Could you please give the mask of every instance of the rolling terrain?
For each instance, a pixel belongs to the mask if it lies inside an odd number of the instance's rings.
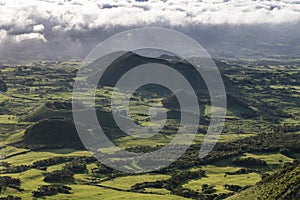
[[[198,154],[210,120],[211,106],[207,93],[198,92],[201,114],[199,127],[193,143],[182,157],[166,168],[150,173],[134,174],[117,171],[104,165],[95,159],[83,146],[74,127],[71,104],[72,88],[80,62],[76,61],[34,61],[26,63],[5,63],[0,66],[1,75],[0,80],[0,178],[1,198],[6,199],[174,199],[260,199],[299,199],[299,180],[300,138],[300,83],[299,63],[291,62],[268,62],[216,61],[224,79],[227,90],[228,108],[224,130],[214,150],[205,158],[199,159]],[[131,99],[130,114],[138,125],[156,127],[158,124],[150,124],[148,111],[151,106],[164,106],[168,111],[168,119],[163,129],[157,134],[148,138],[136,138],[126,134],[116,126],[113,120],[110,105],[110,99],[114,84],[123,71],[118,71],[118,65],[127,66],[124,70],[146,62],[168,63],[193,80],[195,85],[205,87],[202,82],[196,82],[197,77],[190,75],[192,69],[186,62],[176,59],[172,61],[170,57],[148,58],[129,53],[113,64],[98,87],[96,95],[96,104],[97,116],[107,135],[113,142],[123,149],[134,152],[151,152],[166,145],[175,137],[180,121],[180,109],[176,97],[168,91],[156,86],[139,89]],[[124,108],[120,107],[119,117],[125,120],[129,120],[122,115]],[[139,168],[139,162],[134,165],[128,164],[127,168]],[[120,100],[127,94],[119,93]],[[184,140],[180,145],[186,145]]]

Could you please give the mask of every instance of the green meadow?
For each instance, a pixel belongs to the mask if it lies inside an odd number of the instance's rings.
[[[283,73],[284,66],[280,64],[238,62],[218,61],[227,91],[227,114],[224,128],[213,150],[205,158],[199,158],[199,151],[206,136],[212,110],[221,108],[211,106],[208,94],[199,89],[199,99],[201,117],[196,134],[186,132],[185,136],[193,140],[192,144],[180,158],[170,165],[157,171],[137,174],[115,170],[99,161],[82,145],[75,128],[72,113],[72,88],[80,62],[72,61],[47,62],[43,61],[33,61],[25,64],[10,64],[0,67],[2,78],[8,89],[0,92],[0,195],[1,199],[85,199],[102,199],[113,200],[120,199],[137,200],[168,199],[172,200],[183,199],[201,199],[205,200],[222,199],[254,199],[265,193],[284,194],[291,200],[297,187],[296,180],[299,176],[297,163],[300,158],[300,111],[299,107],[300,87],[297,83],[300,79],[299,66],[287,63],[289,69],[288,73]],[[181,121],[180,109],[177,101],[173,94],[161,88],[139,89],[131,97],[129,114],[121,103],[129,93],[114,90],[116,97],[120,101],[117,105],[117,115],[125,120],[133,119],[136,124],[154,129],[160,126],[163,121],[160,117],[164,111],[169,117],[160,131],[150,138],[144,133],[140,133],[145,139],[128,135],[118,128],[113,119],[110,99],[114,89],[110,84],[118,70],[113,68],[108,72],[112,78],[96,89],[95,102],[98,118],[103,120],[103,127],[108,138],[121,149],[137,153],[149,153],[169,144],[175,137]],[[130,157],[116,157],[113,162],[123,165],[129,169],[140,169],[143,163],[132,162]],[[181,61],[173,61],[172,66],[193,77],[182,66]],[[151,121],[150,111],[154,107],[165,108],[156,113],[156,121]],[[283,191],[285,186],[277,186],[281,181],[285,181],[293,186],[289,192]],[[121,153],[114,148],[100,149],[104,153]],[[177,145],[188,146],[187,140],[180,140]],[[264,199],[281,199],[277,196],[266,195]],[[127,59],[119,62],[130,63]],[[205,140],[210,144],[213,140]],[[143,59],[138,56],[133,59]],[[188,115],[194,116],[191,111]],[[272,188],[277,188],[277,193]],[[289,176],[293,182],[289,181]]]

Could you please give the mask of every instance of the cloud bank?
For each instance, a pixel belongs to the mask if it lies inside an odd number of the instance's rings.
[[[33,0],[29,1],[23,0],[0,0],[0,58],[7,58],[71,58],[84,57],[93,46],[110,35],[129,28],[151,26],[172,28],[186,33],[193,37],[209,49],[215,49],[219,46],[221,52],[241,50],[241,44],[253,39],[260,44],[265,43],[271,44],[278,43],[288,45],[300,37],[300,0],[294,0],[103,0],[99,1],[95,0]],[[295,51],[292,46],[291,51]]]

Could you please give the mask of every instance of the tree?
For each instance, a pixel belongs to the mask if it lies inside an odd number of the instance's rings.
[[[0,80],[0,91],[3,92],[7,92],[7,87],[6,83],[2,80]]]
[[[77,159],[73,161],[66,164],[63,169],[66,170],[68,170],[74,173],[86,173],[87,171],[86,163],[83,160]]]
[[[21,184],[20,180],[16,178],[13,178],[9,176],[3,176],[1,177],[0,178],[0,192],[1,192],[7,188],[8,187],[16,189],[20,191],[22,190],[19,187]]]
[[[58,193],[66,194],[70,194],[70,190],[72,190],[72,188],[67,186],[61,185],[43,185],[36,190],[32,192],[33,196],[37,198],[39,197],[48,196],[54,195]]]
[[[74,180],[74,173],[68,170],[57,170],[46,174],[44,180],[46,182],[73,182]]]

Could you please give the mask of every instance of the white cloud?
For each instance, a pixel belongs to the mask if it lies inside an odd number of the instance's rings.
[[[16,25],[19,27],[40,25],[40,21],[56,23],[55,25],[61,25],[68,30],[82,26],[93,27],[123,25],[142,25],[154,23],[167,23],[172,26],[191,24],[221,24],[225,23],[234,24],[280,23],[295,22],[300,21],[300,1],[284,0],[263,0],[259,1],[247,0],[233,0],[229,1],[217,0],[167,0],[163,1],[157,0],[149,0],[146,2],[141,2],[133,0],[101,0],[103,1],[91,0],[84,1],[74,0],[67,1],[59,0],[46,1],[36,0],[27,1],[21,0],[6,0],[4,5],[0,6],[0,25]]]
[[[7,36],[7,32],[4,30],[0,30],[0,43],[6,40]]]
[[[41,24],[33,26],[33,31],[36,32],[42,32],[45,28],[43,24]]]
[[[16,35],[15,38],[16,42],[20,42],[28,40],[34,40],[46,42],[47,41],[43,35],[39,33],[27,33],[29,34],[24,34]]]
[[[94,39],[90,37],[98,37],[95,41],[104,36],[97,36],[96,30],[102,30],[104,35],[111,31],[114,32],[121,27],[157,26],[181,28],[186,29],[192,27],[228,25],[233,26],[241,25],[254,26],[267,24],[281,26],[281,24],[289,24],[298,26],[300,21],[300,0],[150,0],[146,1],[140,0],[75,0],[33,0],[29,1],[21,0],[2,0],[0,4],[0,43],[5,43],[6,41],[11,44],[21,42],[25,40],[33,42],[41,42],[57,43],[59,40],[71,42],[75,42],[77,48],[81,40]],[[88,39],[81,35],[88,32]]]

